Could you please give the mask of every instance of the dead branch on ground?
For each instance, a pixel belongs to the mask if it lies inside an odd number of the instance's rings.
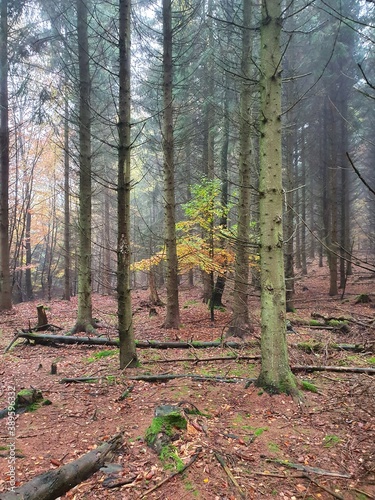
[[[30,481],[12,491],[0,495],[0,500],[21,500],[26,498],[29,500],[53,500],[61,496],[78,484],[84,481],[101,468],[111,455],[115,451],[120,447],[123,441],[123,434],[119,433],[95,449],[89,452],[76,460],[54,470],[49,471],[36,477]]]

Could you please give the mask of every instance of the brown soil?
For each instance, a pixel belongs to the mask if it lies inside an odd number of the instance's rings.
[[[323,499],[338,498],[363,500],[375,497],[375,401],[374,378],[370,374],[326,372],[298,372],[298,378],[315,384],[318,393],[304,391],[305,403],[301,405],[284,395],[268,395],[252,385],[245,389],[246,378],[255,378],[259,372],[259,360],[198,360],[204,358],[233,355],[235,351],[223,348],[180,350],[139,349],[140,367],[119,372],[117,349],[86,346],[38,346],[18,341],[8,353],[0,355],[0,409],[7,407],[8,388],[38,388],[52,404],[18,416],[16,422],[17,484],[23,484],[39,474],[80,457],[120,430],[124,430],[124,443],[113,460],[121,466],[113,475],[114,481],[130,482],[116,488],[107,488],[109,476],[100,470],[88,480],[72,489],[62,498],[87,499],[166,499],[272,499]],[[288,335],[291,365],[324,365],[374,367],[374,303],[354,304],[358,294],[373,293],[375,277],[357,275],[350,278],[344,300],[328,297],[326,270],[316,269],[309,276],[298,281],[296,293],[296,313],[288,315],[296,332]],[[162,330],[164,308],[157,307],[158,316],[149,317],[146,291],[134,291],[134,321],[136,338],[140,340],[214,340],[221,337],[230,319],[230,311],[217,311],[215,325],[210,323],[207,307],[201,302],[199,289],[181,289],[182,326],[179,331]],[[186,463],[201,449],[197,460],[182,473],[168,480],[151,492],[147,492],[173,473],[144,442],[145,432],[152,420],[155,408],[161,404],[181,404],[186,407],[192,404],[202,412],[202,416],[190,415],[187,431],[180,434],[174,444],[182,461]],[[16,305],[11,312],[0,316],[0,348],[2,353],[18,330],[36,324],[36,302]],[[113,298],[94,296],[94,314],[101,322],[100,335],[116,338],[116,304]],[[351,316],[350,332],[296,326],[297,318],[310,319],[312,311],[328,316]],[[56,301],[46,304],[48,320],[66,331],[74,325],[76,304],[74,299],[70,302]],[[131,381],[128,376],[160,373],[214,375],[239,378],[236,383],[228,383],[179,378],[164,382]],[[0,423],[0,493],[9,489],[8,450],[9,436],[4,418]],[[250,344],[235,352],[241,356],[259,355],[259,298],[255,293],[251,300],[255,331]],[[329,348],[333,342],[367,345],[366,352],[360,353]],[[99,376],[98,383],[60,384],[61,377]],[[317,353],[301,350],[296,343],[321,341],[325,347]],[[103,349],[114,352],[111,357],[94,358]],[[57,364],[57,375],[50,375],[52,362]],[[131,389],[125,399],[121,398],[127,388]]]

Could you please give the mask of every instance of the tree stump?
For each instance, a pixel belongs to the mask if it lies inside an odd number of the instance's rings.
[[[37,315],[38,319],[37,328],[43,327],[47,325],[48,325],[48,321],[45,308],[43,305],[38,305],[37,308]]]
[[[355,303],[356,304],[363,304],[370,303],[371,301],[371,299],[369,295],[367,294],[361,294],[356,298]]]

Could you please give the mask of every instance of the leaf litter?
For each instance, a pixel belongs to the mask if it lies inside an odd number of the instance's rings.
[[[206,359],[231,356],[254,357],[259,354],[259,299],[256,293],[250,298],[255,330],[241,349],[209,348],[203,350],[139,349],[140,366],[122,373],[118,368],[118,353],[115,348],[81,345],[43,346],[17,342],[8,353],[0,356],[0,409],[7,407],[7,387],[14,385],[17,390],[34,387],[53,403],[19,415],[16,420],[17,484],[23,484],[37,475],[77,459],[119,431],[124,431],[123,445],[110,464],[68,492],[62,499],[137,499],[141,498],[229,500],[242,498],[327,499],[333,498],[358,499],[375,498],[375,393],[373,376],[360,373],[298,372],[297,377],[317,386],[318,392],[304,391],[305,403],[300,406],[287,395],[270,396],[251,384],[246,389],[244,380],[255,378],[259,372],[260,361],[256,359]],[[326,272],[317,268],[315,274],[298,282],[296,297],[296,313],[287,315],[295,330],[288,335],[291,365],[373,366],[374,354],[373,303],[355,304],[357,295],[373,292],[374,280],[371,276],[361,279],[357,276],[350,277],[345,300],[329,298],[325,292]],[[199,288],[182,288],[181,293],[182,328],[170,331],[162,328],[164,307],[155,307],[159,315],[150,317],[146,290],[136,291],[133,296],[135,338],[139,340],[174,341],[213,341],[221,338],[230,320],[230,309],[215,312],[215,323],[211,324],[207,306],[201,302]],[[177,455],[186,468],[182,472],[163,462],[147,445],[144,438],[158,405],[179,403],[196,407],[200,413],[188,415],[188,426],[173,443]],[[0,317],[0,347],[3,352],[16,332],[36,322],[37,302],[18,304]],[[114,298],[93,295],[94,315],[100,322],[99,334],[112,339],[116,338],[116,304]],[[75,322],[76,302],[74,297],[70,303],[56,300],[47,304],[48,321],[68,331]],[[355,319],[348,332],[312,328],[299,322],[300,318],[308,319],[316,311],[325,316],[347,316]],[[8,489],[8,436],[4,424],[0,431],[0,492]],[[202,379],[180,378],[155,382],[128,379],[133,375],[188,374],[202,375]],[[333,344],[362,344],[368,349],[361,353],[329,348]],[[60,384],[61,378],[97,377],[96,383]],[[211,380],[202,380],[204,376],[237,377],[237,383],[223,383]],[[319,351],[298,349],[298,344],[315,342],[324,345]],[[57,367],[57,375],[50,375],[53,362]],[[102,357],[103,350],[114,352]]]

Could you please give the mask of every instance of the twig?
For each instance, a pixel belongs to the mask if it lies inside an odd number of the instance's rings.
[[[215,452],[214,453],[214,454],[216,458],[227,475],[231,482],[238,490],[241,497],[242,498],[246,498],[246,495],[244,491],[243,491],[230,470],[226,464],[223,458],[219,453]]]
[[[142,499],[146,497],[148,495],[153,492],[167,482],[177,475],[182,473],[196,461],[200,454],[202,450],[202,448],[198,448],[196,453],[195,453],[187,464],[181,469],[176,471],[156,485],[150,489],[145,492],[140,498]]]
[[[278,464],[284,466],[302,471],[305,474],[310,473],[334,477],[349,479],[352,477],[351,475],[334,471],[330,471],[322,469],[317,467],[313,467],[297,463],[292,463],[287,460],[271,459],[267,459],[266,462],[273,462]]]
[[[303,476],[314,484],[321,489],[325,491],[334,497],[340,500],[345,500],[343,496],[338,494],[335,492],[329,489],[310,477],[308,474],[303,474]]]
[[[12,345],[17,341],[20,336],[22,332],[17,332],[17,333],[8,346],[4,351],[4,353],[8,352]]]
[[[365,496],[371,500],[374,500],[375,498],[373,495],[366,492],[362,490],[356,489],[358,488],[353,488],[353,491],[355,491],[359,493],[360,494]]]

